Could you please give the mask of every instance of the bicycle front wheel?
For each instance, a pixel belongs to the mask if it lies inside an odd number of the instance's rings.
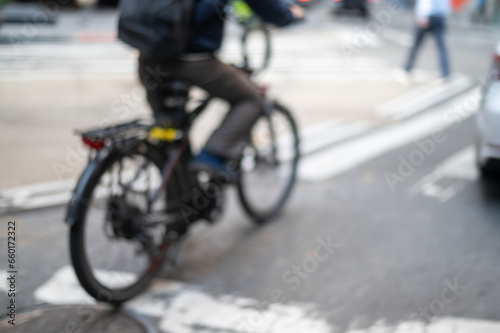
[[[271,55],[271,38],[269,29],[261,23],[257,22],[258,23],[250,23],[245,26],[243,34],[241,38],[242,52],[244,63],[248,67],[252,68],[255,72],[259,72],[265,69],[269,66]]]
[[[270,112],[259,119],[252,129],[249,141],[243,151],[243,156],[241,162],[241,176],[238,185],[238,192],[241,204],[248,215],[257,223],[263,223],[277,216],[289,198],[296,180],[298,163],[300,158],[299,147],[299,139],[297,127],[291,114],[284,106],[274,103]]]
[[[71,257],[75,272],[83,288],[92,296],[100,301],[113,304],[119,304],[135,296],[144,290],[159,270],[163,261],[169,244],[165,225],[149,222],[145,216],[155,211],[162,212],[166,211],[166,199],[152,207],[148,207],[147,198],[161,183],[161,169],[165,162],[165,157],[158,151],[143,143],[127,149],[118,149],[102,160],[90,174],[85,183],[82,193],[74,199],[79,208],[74,212],[76,221],[70,230],[70,245]],[[171,193],[171,189],[166,190]]]

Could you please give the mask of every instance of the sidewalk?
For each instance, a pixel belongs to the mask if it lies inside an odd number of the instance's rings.
[[[33,183],[74,179],[79,175],[86,162],[86,152],[78,137],[73,134],[74,129],[83,129],[122,122],[140,117],[148,117],[150,113],[141,88],[134,79],[70,79],[66,80],[48,80],[0,82],[0,99],[2,103],[2,110],[12,110],[8,112],[0,112],[0,129],[1,135],[0,148],[3,158],[0,162],[0,173],[10,176],[1,178],[0,189],[4,189]],[[387,120],[376,117],[371,106],[377,106],[408,91],[410,87],[394,82],[345,82],[304,80],[284,81],[274,79],[271,90],[272,94],[293,110],[301,127],[307,127],[327,120],[340,119],[347,121],[364,121],[376,126],[384,124]],[[196,145],[201,145],[228,108],[221,102],[216,102],[202,117],[193,131]],[[27,92],[31,97],[27,100],[18,95],[19,90]],[[130,105],[126,104],[130,98]]]

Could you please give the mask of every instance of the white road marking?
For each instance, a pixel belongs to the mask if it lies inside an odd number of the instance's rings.
[[[158,327],[164,331],[182,333],[197,332],[229,332],[240,331],[260,333],[317,332],[331,332],[331,326],[325,321],[317,317],[312,306],[303,304],[295,305],[273,304],[260,309],[257,301],[252,299],[228,295],[212,296],[194,287],[164,284],[155,286],[152,291],[127,305],[132,309],[135,309],[146,315],[156,313],[162,318]],[[172,296],[172,288],[177,289]]]
[[[365,122],[357,122],[345,123],[339,119],[335,119],[333,120],[327,121],[307,127],[300,132],[301,146],[301,153],[304,155],[308,155],[330,146],[338,142],[363,133],[370,129],[370,125]]]
[[[420,194],[425,196],[437,198],[442,203],[446,202],[458,194],[465,186],[464,180],[469,181],[475,181],[478,177],[478,172],[475,163],[475,151],[473,146],[469,146],[448,158],[443,162],[431,173],[423,178],[412,186],[408,191],[409,195],[414,196]],[[444,179],[450,179],[453,183],[444,185],[438,183]]]
[[[474,92],[465,94],[455,99],[450,103],[446,105],[402,123],[389,126],[362,137],[337,146],[322,153],[312,156],[301,163],[299,173],[299,177],[304,180],[315,181],[323,181],[348,171],[380,155],[392,150],[403,146],[428,135],[437,129],[444,129],[454,125],[444,115],[445,112],[452,110],[450,105],[463,104],[470,96],[474,96],[478,92]],[[470,117],[473,112],[469,112],[465,117]]]
[[[162,332],[188,333],[233,332],[274,333],[338,333],[342,331],[319,316],[313,304],[284,304],[274,303],[264,307],[255,300],[231,295],[212,295],[195,286],[173,281],[157,280],[144,294],[125,304],[126,308],[134,312],[160,319],[159,327]],[[495,333],[500,332],[500,323],[483,320],[445,317],[436,319],[429,323],[414,321],[405,321],[394,324],[387,324],[381,319],[369,328],[359,328],[356,319],[344,333]],[[55,305],[78,304],[94,304],[95,302],[80,286],[71,266],[64,266],[49,280],[35,291],[35,298],[39,301]]]
[[[132,77],[137,69],[136,61],[137,52],[119,41],[103,43],[81,43],[77,42],[65,43],[42,43],[7,45],[0,45],[0,74],[3,80],[12,80],[79,77],[91,77],[101,74],[128,75]],[[328,34],[323,31],[313,30],[298,32],[294,34],[277,32],[272,35],[273,49],[271,64],[268,73],[296,77],[314,77],[318,76],[335,79],[347,79],[353,76],[357,79],[365,76],[379,80],[390,77],[390,67],[383,59],[375,57],[354,57],[348,61],[339,49],[339,40],[354,40],[357,36],[356,32],[346,31]],[[240,31],[238,27],[231,27],[220,54],[221,58],[229,62],[236,63],[241,62],[241,52]],[[261,55],[263,50],[263,42],[251,45],[250,53]],[[297,44],[297,38],[303,39],[302,43]],[[377,45],[376,38],[371,41]]]
[[[344,333],[480,333],[496,333],[500,332],[500,323],[491,321],[471,319],[446,317],[444,318],[439,318],[430,323],[426,323],[411,321],[402,322],[395,325],[390,325],[384,324],[382,320],[371,327],[363,329],[349,329]]]
[[[296,71],[291,68],[287,71],[267,71],[261,75],[267,81],[281,82],[284,80],[314,80],[317,82],[357,82],[361,81],[374,82],[384,82],[397,81],[397,78],[393,74],[393,69],[380,67],[381,68],[368,67],[364,68],[360,67],[354,68],[339,68],[338,70],[322,71]]]
[[[284,43],[273,44],[273,52],[269,67],[265,71],[265,77],[274,76],[282,76],[286,78],[317,78],[324,79],[339,80],[339,76],[344,80],[353,74],[358,80],[361,77],[370,77],[375,75],[386,80],[391,80],[391,68],[383,59],[375,57],[354,57],[348,60],[345,56],[340,53],[336,45],[334,47],[329,45],[330,41],[326,42],[323,38],[323,40],[314,40],[304,45],[297,45],[295,40]],[[230,63],[239,63],[241,60],[241,54],[239,41],[233,41],[225,44],[223,49],[220,55],[223,61]],[[250,58],[255,57],[259,60],[263,58],[263,48],[259,46],[252,49],[249,54]]]
[[[71,266],[65,266],[60,269],[46,282],[35,290],[34,296],[37,301],[58,305],[77,304],[92,304],[96,303],[94,299],[86,293],[84,289],[81,287]]]
[[[74,58],[98,58],[103,57],[103,60],[113,58],[129,58],[134,57],[135,51],[124,44],[116,42],[110,43],[62,43],[42,44],[38,43],[28,44],[19,44],[14,46],[8,45],[4,45],[0,47],[0,57],[5,58],[10,57],[14,57],[19,60],[35,58],[45,58],[49,60],[55,61],[59,58],[66,59],[69,57]]]
[[[418,89],[411,91],[383,104],[378,107],[375,111],[379,116],[391,118],[395,120],[402,120],[422,111],[471,88],[473,84],[471,80],[466,76],[461,74],[454,74],[449,83],[444,83],[439,79],[432,82]]]
[[[387,27],[384,29],[383,38],[384,38],[397,44],[404,47],[411,47],[413,44],[413,38],[410,34],[401,32],[397,30],[392,28]]]
[[[58,75],[76,73],[132,73],[136,71],[137,53],[130,48],[120,43],[101,43],[97,44],[87,43],[71,43],[55,44],[22,44],[13,46],[9,45],[0,46],[0,72],[4,78],[15,77],[17,75],[29,76],[32,74]]]
[[[226,295],[211,295],[205,292],[201,288],[174,281],[158,281],[150,287],[146,293],[126,304],[127,309],[150,316],[160,318],[160,329],[164,332],[186,333],[195,332],[233,332],[237,329],[259,333],[325,333],[332,332],[333,328],[323,319],[319,317],[312,304],[283,304],[275,303],[270,306],[260,308],[258,301],[248,298]],[[95,302],[80,286],[71,266],[66,266],[58,270],[53,277],[35,291],[35,298],[39,301],[56,305],[73,304],[91,304]]]
[[[60,204],[68,202],[70,198],[72,190],[76,184],[76,180],[66,180],[64,181],[48,182],[18,187],[13,189],[9,189],[0,191],[0,208],[6,208],[29,209],[45,207],[56,204]]]

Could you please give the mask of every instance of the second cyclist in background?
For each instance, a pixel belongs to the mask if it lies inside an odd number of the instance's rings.
[[[247,137],[252,126],[262,112],[261,95],[258,88],[244,72],[231,65],[226,64],[217,59],[215,54],[221,46],[223,36],[225,9],[229,2],[228,0],[197,0],[194,7],[192,21],[192,39],[182,54],[173,59],[160,59],[148,57],[141,54],[139,65],[139,74],[147,90],[147,98],[157,119],[163,116],[171,117],[181,122],[184,115],[164,114],[172,111],[165,105],[165,100],[168,95],[169,83],[173,80],[181,80],[204,89],[211,95],[227,101],[230,105],[230,109],[221,124],[210,137],[203,150],[192,160],[192,167],[217,172],[236,177],[238,172],[234,167],[238,163],[227,163],[231,161],[240,161],[242,144]],[[304,17],[304,11],[300,6],[288,4],[282,0],[246,0],[251,9],[264,21],[280,26],[284,26]],[[150,77],[147,68],[153,67],[160,73],[167,73],[159,85],[148,86],[146,81]]]

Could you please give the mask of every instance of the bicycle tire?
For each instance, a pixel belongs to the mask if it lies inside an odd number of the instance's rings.
[[[277,172],[281,165],[289,164],[290,168],[290,173],[287,177],[286,184],[276,201],[271,207],[262,209],[255,204],[252,200],[249,191],[249,187],[256,185],[253,181],[245,182],[246,174],[243,164],[240,178],[237,184],[237,189],[239,200],[244,210],[253,220],[257,224],[262,224],[278,216],[291,194],[297,178],[297,170],[300,157],[300,152],[299,148],[300,140],[296,123],[291,113],[283,106],[277,103],[272,103],[271,113],[260,118],[269,125],[271,144],[274,151],[274,155],[280,155],[276,151],[278,137],[276,132],[276,128],[272,125],[273,121],[273,116],[280,115],[289,127],[291,139],[291,156],[289,161],[280,161],[274,166]],[[252,128],[252,134],[248,146],[255,146]],[[269,185],[264,182],[263,189],[267,192]],[[259,168],[256,165],[255,169]]]
[[[75,222],[70,229],[70,251],[72,263],[77,277],[84,289],[96,300],[114,305],[118,305],[136,296],[148,287],[151,281],[158,273],[164,261],[169,244],[166,233],[158,249],[158,254],[153,258],[148,259],[146,270],[142,272],[134,283],[122,288],[113,288],[102,283],[98,277],[99,272],[90,265],[90,249],[84,248],[87,246],[85,238],[90,238],[85,234],[93,222],[88,215],[94,193],[100,181],[109,169],[118,162],[130,156],[140,156],[153,163],[151,165],[161,171],[166,161],[166,156],[150,145],[144,143],[125,150],[119,149],[111,153],[100,161],[88,177],[81,178],[87,178],[80,196],[74,199],[79,208],[73,212]],[[171,194],[174,189],[176,181],[170,181],[168,190]],[[111,253],[103,253],[101,255],[110,257]]]
[[[245,67],[251,67],[255,73],[257,73],[265,69],[269,66],[272,53],[271,38],[269,29],[265,27],[261,22],[256,27],[252,24],[248,24],[244,25],[244,30],[241,38],[242,54]],[[262,63],[257,64],[251,60],[250,51],[248,45],[250,35],[255,33],[259,33],[263,35],[265,43],[264,46],[264,58],[262,59]]]

